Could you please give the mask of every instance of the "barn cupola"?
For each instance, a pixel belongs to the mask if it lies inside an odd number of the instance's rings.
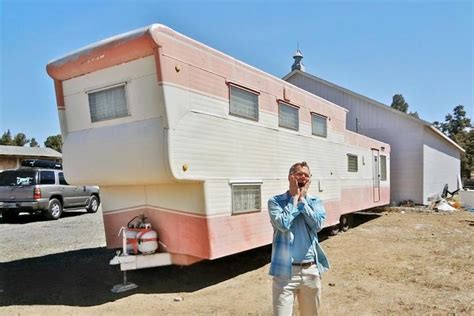
[[[304,65],[303,64],[301,60],[303,59],[303,56],[298,47],[297,49],[294,56],[293,55],[294,61],[294,62],[291,68],[292,71],[296,70],[305,71]]]

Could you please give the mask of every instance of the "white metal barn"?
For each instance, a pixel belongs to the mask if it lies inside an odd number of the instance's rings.
[[[70,183],[100,185],[107,244],[109,248],[121,248],[122,240],[117,234],[131,219],[140,214],[146,215],[166,247],[170,263],[185,265],[204,259],[213,259],[271,243],[273,231],[266,208],[267,199],[288,189],[287,175],[290,164],[303,160],[309,163],[313,175],[310,193],[319,196],[323,201],[328,214],[325,226],[334,226],[349,213],[390,203],[390,145],[345,129],[347,110],[191,39],[163,25],[154,25],[111,38],[81,49],[48,64],[47,71],[54,80],[61,128],[64,139],[63,155],[65,175]]]
[[[446,183],[451,191],[458,188],[457,180],[460,173],[460,155],[464,150],[434,127],[430,123],[394,109],[386,105],[305,72],[300,62],[303,55],[296,54],[292,72],[286,75],[283,79],[297,86],[329,101],[348,109],[346,124],[347,129],[390,144],[391,148],[391,162],[390,166],[391,180],[391,200],[396,203],[405,200],[412,200],[416,203],[427,204],[427,198],[432,195],[441,192]]]

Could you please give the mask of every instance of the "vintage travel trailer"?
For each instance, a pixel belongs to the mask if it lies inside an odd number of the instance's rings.
[[[100,185],[107,247],[120,248],[123,242],[118,231],[137,215],[144,214],[157,232],[162,245],[159,250],[167,258],[141,264],[135,263],[134,268],[167,264],[186,265],[204,259],[214,259],[271,243],[273,232],[266,207],[268,198],[288,190],[288,169],[294,162],[307,161],[311,168],[312,182],[310,193],[322,198],[328,214],[326,226],[337,225],[345,214],[389,203],[390,179],[390,145],[344,129],[347,110],[176,32],[164,25],[154,24],[148,27],[110,38],[48,63],[47,72],[54,80],[61,130],[64,139],[63,158],[65,175],[69,183]]]

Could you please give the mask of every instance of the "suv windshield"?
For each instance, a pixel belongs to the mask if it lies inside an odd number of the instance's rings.
[[[36,170],[24,170],[18,169],[20,170],[9,170],[0,172],[0,186],[19,186],[36,185]]]

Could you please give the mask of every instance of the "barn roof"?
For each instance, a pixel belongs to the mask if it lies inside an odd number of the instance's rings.
[[[0,145],[0,156],[27,156],[55,158],[61,158],[62,154],[50,148],[36,147],[30,147],[12,146]]]
[[[455,147],[462,152],[466,151],[460,146],[435,127],[429,122],[418,118],[398,110],[394,109],[387,105],[373,99],[367,97],[345,88],[337,85],[331,82],[325,80],[303,71],[297,70],[293,70],[288,74],[281,79],[286,80],[294,76],[299,75],[303,76],[327,86],[348,94],[354,97],[364,101],[376,107],[382,108],[383,110],[392,112],[407,120],[411,120],[417,123],[425,126],[431,130],[439,137],[446,141]]]

